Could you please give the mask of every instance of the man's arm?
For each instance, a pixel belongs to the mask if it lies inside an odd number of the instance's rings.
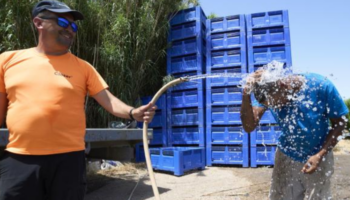
[[[3,93],[0,92],[0,128],[3,124],[6,116],[8,103],[7,97],[7,94]]]
[[[258,126],[260,119],[264,113],[266,109],[263,107],[258,107],[252,106],[251,97],[251,95],[247,93],[245,89],[243,91],[243,95],[241,109],[240,114],[242,122],[243,127],[245,131],[249,133],[251,132]]]
[[[133,109],[131,113],[134,119],[138,121],[145,121],[149,123],[151,122],[155,113],[156,107],[150,103],[146,105],[138,107],[139,108],[134,108],[126,104],[120,100],[112,94],[106,89],[105,89],[93,96],[92,96],[102,107],[115,116],[122,118],[130,119],[129,112],[130,114],[131,109]]]
[[[323,145],[321,150],[315,155],[310,157],[307,162],[304,166],[302,170],[302,172],[307,173],[313,173],[317,168],[322,158],[330,151],[335,147],[338,142],[338,137],[341,136],[346,124],[345,120],[341,117],[342,118],[331,118],[332,129],[329,132]]]

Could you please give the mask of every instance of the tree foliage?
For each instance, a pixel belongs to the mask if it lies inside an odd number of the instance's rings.
[[[350,132],[350,113],[348,113],[347,116],[347,121],[348,119],[347,124],[347,130],[349,130]],[[349,111],[350,111],[350,99],[347,99],[346,101],[345,99],[345,103]]]
[[[189,5],[198,5],[198,1],[194,0],[183,1],[179,0],[61,0],[73,8],[80,11],[84,14],[85,20],[78,22],[79,28],[76,40],[71,49],[72,53],[91,63],[108,83],[110,91],[123,101],[131,105],[135,105],[137,99],[141,96],[154,94],[161,86],[163,77],[166,73],[166,49],[168,45],[167,38],[169,25],[168,20],[170,14]],[[38,0],[0,0],[0,53],[6,51],[34,47],[37,43],[37,34],[31,21],[31,9]],[[88,127],[106,127],[109,121],[114,121],[115,117],[109,114],[94,101],[89,98],[86,107]]]

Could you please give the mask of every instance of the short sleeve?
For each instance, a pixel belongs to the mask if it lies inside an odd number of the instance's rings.
[[[253,94],[251,94],[251,99],[253,108],[254,107],[261,107],[268,108],[264,105],[259,103],[255,98]]]
[[[336,88],[329,80],[327,80],[327,84],[325,88],[325,92],[326,102],[328,116],[331,118],[338,118],[347,114],[348,114],[349,110],[348,109]]]
[[[97,71],[96,69],[92,67],[89,63],[86,62],[87,72],[87,88],[90,96],[92,96],[109,87],[108,86],[108,85]]]

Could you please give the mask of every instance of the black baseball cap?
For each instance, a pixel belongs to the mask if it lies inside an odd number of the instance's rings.
[[[83,14],[78,11],[72,9],[64,3],[62,2],[50,0],[43,0],[45,1],[41,1],[35,4],[32,11],[32,18],[36,17],[39,13],[45,10],[52,11],[50,12],[57,13],[71,13],[74,18],[74,20],[83,20],[84,18]]]

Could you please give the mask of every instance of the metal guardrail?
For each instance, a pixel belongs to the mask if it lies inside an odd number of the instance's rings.
[[[98,142],[103,142],[122,141],[128,141],[141,140],[142,142],[142,129],[119,129],[109,128],[104,129],[100,128],[102,129],[86,129],[85,142],[89,143]],[[9,134],[7,129],[0,129],[0,147],[4,147],[7,145],[8,141],[8,134]],[[153,129],[148,129],[148,135],[149,139],[152,139],[153,135]]]

